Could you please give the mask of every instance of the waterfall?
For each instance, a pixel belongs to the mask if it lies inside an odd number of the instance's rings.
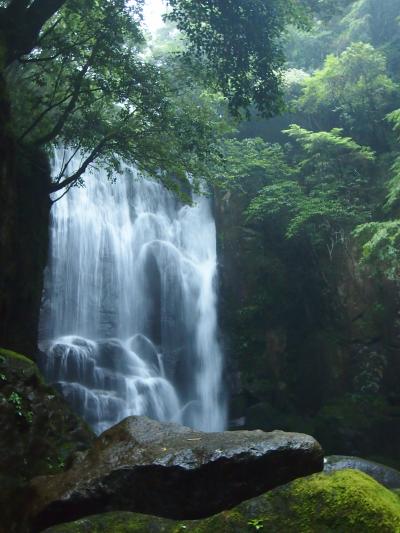
[[[82,415],[98,434],[129,415],[146,415],[162,421],[175,421],[204,431],[218,431],[225,427],[225,408],[222,387],[222,354],[217,338],[216,292],[216,242],[215,225],[208,197],[198,196],[192,206],[182,204],[158,182],[143,178],[133,169],[126,168],[123,174],[111,183],[104,171],[96,170],[86,176],[85,187],[75,187],[53,205],[50,240],[50,256],[46,272],[40,326],[40,347],[44,354],[41,365],[47,380],[59,389],[76,412]],[[55,159],[54,167],[56,171],[62,166],[60,153]]]

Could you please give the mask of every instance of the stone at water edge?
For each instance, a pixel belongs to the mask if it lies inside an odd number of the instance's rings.
[[[329,472],[347,469],[354,469],[359,470],[367,474],[386,487],[390,489],[400,489],[400,471],[382,464],[372,461],[353,456],[332,455],[334,456],[329,456],[324,459],[324,471]]]
[[[84,453],[71,469],[59,475],[36,478],[32,484],[32,504],[30,515],[35,530],[39,531],[51,525],[100,512],[125,510],[178,519],[194,519],[212,515],[296,478],[321,471],[323,467],[323,453],[318,441],[307,435],[278,431],[267,433],[259,430],[213,433],[204,433],[171,423],[162,423],[143,417],[134,416],[126,419],[101,435],[89,451]]]
[[[12,533],[23,530],[21,524],[21,512],[25,509],[28,496],[25,493],[28,480],[35,476],[57,472],[61,470],[72,461],[72,457],[77,453],[88,448],[96,437],[84,422],[72,413],[64,399],[51,387],[45,384],[36,364],[31,360],[20,354],[0,348],[0,506],[1,512],[0,533]]]

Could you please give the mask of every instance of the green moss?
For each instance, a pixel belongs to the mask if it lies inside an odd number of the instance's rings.
[[[326,533],[330,532],[351,533],[400,533],[400,498],[363,473],[351,469],[328,474],[320,474],[300,479],[253,499],[243,503],[232,510],[198,521],[175,521],[131,513],[114,512],[85,518],[79,521],[50,528],[46,533],[139,533],[147,531],[157,533],[229,533],[258,531],[272,533]]]
[[[4,383],[10,381],[15,383],[19,376],[22,379],[34,379],[38,385],[45,386],[44,379],[35,362],[21,354],[4,348],[0,348],[0,377]]]
[[[269,531],[296,531],[304,533],[312,533],[316,531],[367,532],[400,532],[400,506],[398,498],[390,491],[380,485],[367,475],[357,471],[345,470],[330,475],[320,474],[302,480],[298,480],[264,497],[272,504],[272,512],[263,515],[265,529]],[[282,502],[285,502],[285,513],[282,513]]]
[[[186,525],[184,523],[178,524],[172,521],[161,518],[124,512],[113,512],[86,518],[68,524],[63,524],[57,527],[49,529],[58,533],[142,533],[149,531],[156,533],[179,533],[186,530],[178,527]]]
[[[34,365],[33,361],[27,357],[18,353],[2,348],[0,348],[0,357],[12,358],[13,359],[30,365]]]

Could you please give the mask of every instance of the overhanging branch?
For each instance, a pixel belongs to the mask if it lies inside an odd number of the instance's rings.
[[[78,170],[73,174],[59,183],[55,182],[50,187],[50,194],[61,190],[66,187],[71,186],[77,182],[86,171],[91,163],[93,163],[95,160],[101,153],[106,144],[111,140],[112,136],[110,135],[103,138],[91,152],[86,158]]]

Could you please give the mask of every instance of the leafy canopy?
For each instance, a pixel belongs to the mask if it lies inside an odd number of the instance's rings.
[[[214,170],[213,184],[218,187],[228,190],[236,191],[249,196],[253,195],[264,185],[271,182],[292,174],[292,168],[288,165],[283,148],[278,144],[268,144],[259,138],[251,138],[243,140],[231,139],[224,140],[221,146],[221,152],[223,159],[223,163],[217,166]]]
[[[353,234],[361,246],[361,264],[367,267],[372,273],[382,275],[391,280],[398,281],[400,274],[400,219],[393,217],[394,212],[398,209],[400,197],[400,155],[397,155],[391,169],[392,171],[392,178],[387,182],[388,190],[387,200],[385,207],[388,212],[392,211],[392,216],[392,220],[370,222],[356,227]],[[393,126],[394,131],[400,138],[400,110],[396,110],[388,115],[388,120]]]
[[[9,56],[8,79],[11,89],[16,134],[21,143],[49,147],[61,143],[74,152],[87,154],[79,170],[74,172],[66,165],[52,186],[53,192],[82,182],[82,176],[95,162],[112,174],[120,169],[120,161],[124,160],[157,177],[169,186],[177,188],[176,182],[206,174],[210,163],[218,158],[219,139],[225,130],[224,97],[234,115],[254,103],[260,112],[269,115],[281,108],[282,100],[280,90],[281,72],[284,61],[280,36],[288,23],[306,25],[306,7],[310,0],[272,0],[268,2],[253,0],[245,2],[170,0],[169,20],[175,23],[184,36],[186,52],[171,54],[171,47],[155,57],[149,57],[141,27],[143,0],[128,2],[124,0],[59,0],[48,10],[48,0],[36,0],[32,3],[22,0],[9,0],[1,9],[3,24],[0,28]],[[30,36],[22,47],[15,45],[17,33],[5,31],[6,22],[14,13],[15,30],[22,24]],[[34,6],[40,17],[30,29],[29,13]]]
[[[400,199],[400,155],[397,155],[391,168],[392,176],[388,183],[388,193],[386,207],[390,209],[398,207]],[[392,124],[393,130],[400,141],[400,109],[398,109],[387,115],[387,120]]]
[[[144,52],[145,40],[140,26],[141,8],[140,2],[130,6],[123,0],[70,0],[44,28],[39,44],[34,51],[10,69],[9,80],[11,86],[16,135],[22,143],[49,146],[61,143],[74,153],[83,153],[87,155],[78,171],[70,170],[67,157],[65,167],[52,186],[53,192],[81,182],[83,174],[95,162],[111,174],[120,171],[121,161],[134,164],[141,170],[155,176],[171,188],[177,189],[179,181],[187,182],[188,173],[195,179],[207,173],[207,159],[215,157],[217,140],[224,130],[225,121],[220,109],[223,103],[218,95],[210,93],[179,58],[167,55],[149,59]]]
[[[203,59],[208,72],[210,81],[220,90],[228,100],[231,111],[236,114],[242,109],[246,109],[253,103],[264,116],[271,116],[282,108],[281,86],[281,75],[284,59],[282,48],[282,34],[289,23],[304,26],[306,22],[305,9],[310,2],[295,0],[279,0],[238,2],[222,0],[169,0],[172,10],[167,18],[175,23],[180,31],[187,37],[189,46],[188,52]]]
[[[250,197],[247,212],[249,221],[261,222],[269,221],[279,226],[288,239],[306,234],[313,244],[318,245],[338,236],[356,224],[369,219],[371,215],[371,207],[367,197],[372,194],[375,186],[372,172],[375,156],[371,149],[360,145],[350,138],[343,136],[342,130],[334,129],[328,132],[312,132],[297,125],[293,125],[285,132],[292,142],[283,147],[278,145],[271,145],[259,139],[234,140],[225,143],[226,162],[228,169],[225,173],[225,180],[219,180],[224,187],[235,188]]]
[[[377,124],[387,113],[395,108],[399,98],[399,89],[396,83],[388,76],[385,56],[368,43],[354,43],[338,56],[328,55],[322,69],[317,71],[310,77],[305,80],[303,93],[298,102],[300,111],[314,118],[315,122],[323,128],[339,125],[358,140],[367,143],[377,143],[377,137],[380,133]]]

